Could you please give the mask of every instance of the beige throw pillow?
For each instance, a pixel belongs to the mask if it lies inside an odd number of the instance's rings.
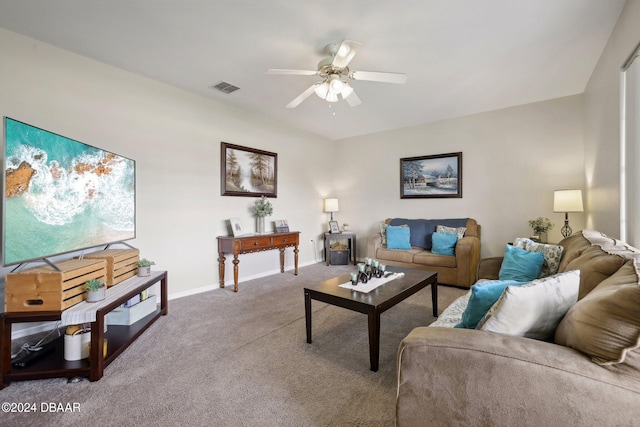
[[[594,289],[571,308],[563,320],[559,324],[555,334],[555,343],[573,348],[590,356],[594,362],[603,365],[623,363],[628,353],[640,347],[640,287],[633,260],[628,260],[617,272],[603,281]]]

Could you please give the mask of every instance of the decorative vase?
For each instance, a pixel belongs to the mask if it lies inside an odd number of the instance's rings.
[[[143,277],[150,276],[151,267],[149,266],[145,266],[147,267],[138,267],[138,275],[139,277]]]
[[[264,234],[265,230],[265,217],[259,217],[256,217],[256,229],[258,234]]]
[[[98,302],[104,300],[106,295],[106,287],[103,286],[96,291],[91,291],[87,290],[87,295],[86,302]]]
[[[539,237],[539,242],[542,243],[546,244],[548,241],[548,235],[546,231],[542,231],[537,233]]]

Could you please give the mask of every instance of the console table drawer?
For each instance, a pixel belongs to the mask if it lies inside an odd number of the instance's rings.
[[[273,245],[297,244],[298,242],[298,235],[286,235],[284,236],[274,236],[272,239]]]
[[[267,247],[271,246],[271,237],[255,237],[257,238],[245,239],[239,240],[241,250],[248,250],[258,248]]]

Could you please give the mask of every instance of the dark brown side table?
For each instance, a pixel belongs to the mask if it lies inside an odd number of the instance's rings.
[[[341,240],[345,239],[348,240],[348,246],[351,256],[353,264],[356,265],[356,234],[352,232],[348,232],[334,233],[324,232],[324,254],[327,266],[331,265],[330,264],[330,259],[329,254],[331,242],[333,240]]]

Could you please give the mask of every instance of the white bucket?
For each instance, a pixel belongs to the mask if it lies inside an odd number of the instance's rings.
[[[64,335],[64,358],[68,361],[74,361],[84,359],[89,357],[89,354],[91,342],[91,335],[90,331],[85,331],[83,334],[81,330],[72,335]]]

